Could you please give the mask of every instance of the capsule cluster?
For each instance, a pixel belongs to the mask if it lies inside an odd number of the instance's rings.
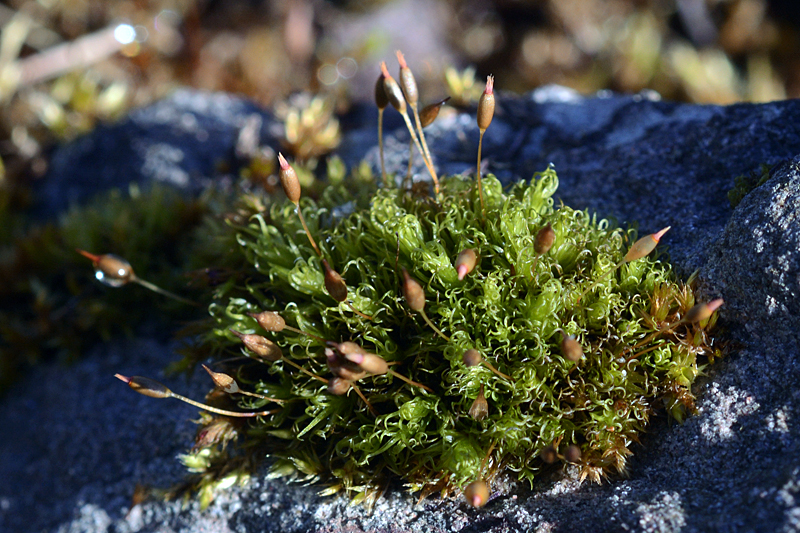
[[[416,84],[401,53],[398,84],[383,64],[375,93],[380,111],[390,105],[402,113],[435,185],[434,198],[412,195],[391,176],[370,194],[355,194],[342,183],[318,199],[304,198],[290,161],[279,155],[280,179],[288,200],[235,225],[242,275],[216,287],[211,314],[217,325],[203,339],[226,360],[244,354],[233,369],[208,371],[218,388],[236,400],[240,413],[250,412],[247,450],[267,450],[276,474],[328,480],[333,490],[344,489],[360,501],[379,494],[386,476],[400,476],[412,490],[461,494],[476,508],[489,502],[492,480],[505,469],[530,482],[539,473],[561,466],[593,480],[624,468],[632,446],[652,416],[666,410],[678,419],[693,410],[692,382],[699,372],[698,358],[719,355],[710,334],[720,302],[697,303],[690,284],[679,283],[654,249],[666,230],[642,237],[567,206],[553,207],[559,179],[551,168],[506,190],[492,174],[482,176],[479,161],[476,177],[437,177],[421,128],[432,111],[417,112]],[[493,82],[490,78],[477,112],[481,143],[494,107]],[[200,450],[210,462],[226,458],[205,438]],[[218,413],[205,421],[205,436],[226,415]],[[335,209],[344,202],[353,210],[345,217]],[[143,380],[126,377],[140,388]]]

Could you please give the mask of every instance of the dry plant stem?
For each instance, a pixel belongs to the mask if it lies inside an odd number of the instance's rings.
[[[402,375],[390,369],[388,371],[389,374],[402,380],[410,385],[418,387],[423,389],[429,392],[434,392],[430,388],[424,385],[409,379]]]
[[[411,123],[408,113],[404,110],[401,114],[406,124],[412,139],[420,153],[423,154],[423,160],[434,182],[435,195],[440,193],[438,176],[435,169],[430,162],[425,158],[423,149]]]
[[[361,312],[356,309],[350,301],[346,301],[345,303],[349,306],[352,311],[358,315],[363,318],[371,321],[375,319],[374,318]]]
[[[483,461],[482,461],[480,470],[481,476],[483,476],[486,464],[491,454],[491,453],[494,449],[496,447],[497,441],[494,441],[490,446],[485,455]]]
[[[483,360],[483,364],[485,364],[487,368],[497,375],[508,380],[513,382],[515,380],[514,379],[507,375],[497,370],[492,364],[487,361]]]
[[[450,338],[440,331],[431,321],[428,317],[423,308],[418,312],[420,312],[423,318],[430,327],[441,337],[445,340],[449,342]]]
[[[243,395],[257,398],[266,400],[280,404],[282,404],[286,401],[284,400],[277,399],[256,393],[245,391],[240,389],[237,393]]]
[[[378,130],[379,150],[381,167],[381,171],[382,179],[384,186],[388,188],[390,185],[388,177],[386,172],[385,165],[384,151],[383,138],[383,118],[384,108],[379,108],[378,123]]]
[[[412,181],[412,175],[411,177],[413,162],[413,140],[409,140],[409,153],[407,169],[407,173],[404,182],[403,189],[410,189]]]
[[[411,104],[411,106],[414,116],[420,141],[424,152],[422,152],[423,159],[427,161],[431,168],[434,168],[433,163],[428,146],[426,142],[420,118],[418,110],[418,104],[416,103]]]
[[[479,143],[477,159],[477,183],[478,187],[482,213],[485,219],[486,213],[484,198],[482,189],[481,170],[481,163],[482,141],[485,131],[486,130],[481,128],[479,136]]]
[[[360,389],[355,383],[352,383],[351,386],[359,396],[366,405],[370,411],[372,415],[377,417],[379,414],[365,396]]]
[[[317,245],[310,232],[305,220],[303,216],[298,202],[296,205],[296,211],[310,243],[318,256],[323,257]]]
[[[322,382],[328,385],[328,380],[317,375],[311,372],[300,365],[282,355],[281,356],[280,360],[281,360],[289,364],[312,378]]]
[[[165,290],[147,281],[134,276],[131,279],[131,281],[137,283],[142,286],[152,291],[180,302],[189,305],[196,306],[200,306],[200,304],[191,300],[187,299]]]
[[[316,340],[324,344],[326,343],[326,340],[320,337],[315,335],[293,327],[288,325],[284,325],[283,328],[293,332],[307,336]]]

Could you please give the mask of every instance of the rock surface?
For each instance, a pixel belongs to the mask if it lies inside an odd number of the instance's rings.
[[[482,532],[575,531],[797,531],[800,527],[800,360],[800,165],[800,101],[718,107],[660,102],[651,95],[581,97],[562,88],[545,88],[523,97],[500,95],[498,111],[483,143],[490,170],[507,180],[525,178],[553,162],[562,182],[558,194],[566,204],[625,222],[637,220],[643,233],[673,225],[666,239],[675,268],[685,275],[699,268],[705,295],[725,297],[722,320],[736,346],[728,358],[710,368],[708,377],[698,388],[700,414],[679,425],[657,419],[630,463],[628,478],[613,478],[598,486],[562,479],[542,479],[534,489],[506,484],[486,507],[478,512],[457,501],[430,499],[416,506],[416,498],[393,486],[370,514],[340,498],[319,498],[316,487],[302,487],[255,476],[248,484],[223,491],[206,511],[194,501],[131,503],[136,484],[164,487],[181,480],[182,468],[175,456],[191,444],[196,410],[175,403],[161,402],[126,392],[111,376],[116,372],[154,376],[175,357],[168,343],[148,338],[99,346],[73,366],[44,365],[34,369],[0,401],[0,531],[29,531],[267,531]],[[266,118],[261,141],[271,143],[267,115],[230,96],[184,92],[56,152],[46,188],[56,210],[61,198],[79,197],[108,175],[107,185],[164,176],[147,165],[149,150],[131,150],[136,146],[161,146],[157,151],[174,154],[164,168],[191,181],[212,175],[218,158],[233,159],[238,129],[255,113]],[[478,131],[471,114],[457,114],[437,120],[428,133],[441,172],[473,172]],[[375,160],[374,115],[365,112],[346,135],[341,151],[346,161]],[[759,168],[762,163],[774,165],[770,178],[732,210],[726,196],[736,176]],[[404,171],[407,136],[397,129],[387,142],[390,169]],[[204,139],[172,121],[184,116],[189,101],[198,124],[223,124]],[[199,374],[194,380],[164,379],[175,391],[201,393],[208,385]],[[147,129],[135,117],[154,117]]]

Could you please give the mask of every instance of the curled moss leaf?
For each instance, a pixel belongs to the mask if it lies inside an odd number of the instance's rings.
[[[489,485],[502,468],[530,482],[551,464],[576,464],[581,478],[596,480],[624,468],[632,446],[653,416],[664,411],[679,419],[695,409],[690,388],[700,371],[699,360],[719,354],[708,331],[717,317],[713,306],[689,313],[695,303],[691,286],[677,281],[668,264],[648,255],[629,262],[624,259],[637,238],[635,230],[619,228],[584,211],[553,205],[559,179],[551,167],[528,183],[519,183],[505,191],[493,175],[484,176],[484,206],[471,179],[444,177],[436,202],[391,187],[351,196],[341,184],[318,200],[304,198],[297,206],[318,241],[321,255],[312,248],[291,202],[244,218],[230,227],[237,232],[237,254],[247,274],[216,288],[215,303],[210,308],[216,326],[204,338],[223,359],[236,354],[247,335],[258,338],[251,351],[271,343],[280,349],[280,358],[247,358],[235,372],[240,385],[286,401],[273,413],[247,420],[248,450],[273,455],[274,472],[310,481],[325,480],[362,501],[373,501],[387,476],[401,476],[413,491],[458,493],[476,480]],[[354,309],[331,298],[322,257],[340,268],[339,275]],[[460,277],[458,256],[466,249],[474,250],[474,270]],[[261,399],[237,398],[242,409],[259,410]],[[548,250],[542,249],[542,228],[546,229]],[[474,506],[487,499],[477,494],[470,500]]]

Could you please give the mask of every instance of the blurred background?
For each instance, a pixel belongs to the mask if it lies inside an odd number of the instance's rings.
[[[284,120],[296,106],[310,105],[310,98],[297,100],[300,93],[320,95],[325,99],[316,103],[342,113],[355,102],[370,100],[381,59],[395,72],[394,50],[402,48],[428,100],[450,95],[456,105],[467,105],[479,95],[484,77],[492,72],[500,89],[522,93],[545,84],[562,84],[586,94],[605,89],[626,92],[655,89],[664,99],[719,104],[766,101],[800,96],[799,7],[794,0],[334,0],[11,0],[0,3],[0,154],[3,180],[41,176],[47,170],[46,148],[91,130],[98,121],[112,121],[163,96],[178,86],[238,93],[272,108]]]

